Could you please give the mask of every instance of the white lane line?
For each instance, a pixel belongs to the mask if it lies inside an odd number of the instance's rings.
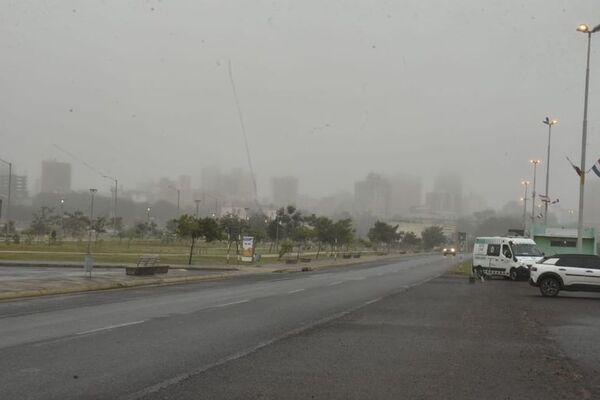
[[[286,293],[291,294],[292,294],[304,291],[307,289],[297,289],[295,290],[289,291]]]
[[[378,297],[378,298],[373,299],[365,302],[364,305],[369,305],[379,301],[383,298],[382,297]]]
[[[211,307],[214,308],[220,308],[229,306],[234,305],[241,304],[249,302],[249,299],[245,299],[243,300],[227,303],[221,304],[213,306]]]
[[[337,282],[333,282],[327,285],[328,286],[333,286],[338,285],[344,282],[342,281],[335,281]]]
[[[141,321],[136,321],[125,323],[113,325],[81,332],[76,333],[76,335],[82,335],[94,333],[107,330],[119,328],[133,325],[140,324],[146,321],[147,320],[139,320]]]

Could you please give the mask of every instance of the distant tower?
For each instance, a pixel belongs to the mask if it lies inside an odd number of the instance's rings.
[[[42,161],[41,182],[41,193],[48,193],[65,194],[71,191],[71,164],[55,161],[46,161]]]

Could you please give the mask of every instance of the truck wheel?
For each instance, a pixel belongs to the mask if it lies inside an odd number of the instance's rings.
[[[539,288],[542,295],[546,297],[555,297],[559,293],[560,289],[560,283],[557,278],[551,277],[544,277],[539,284]]]
[[[518,274],[516,269],[515,268],[511,268],[509,275],[510,280],[513,281],[517,281],[518,279]]]
[[[475,274],[475,276],[479,279],[486,277],[482,267],[480,266],[478,266],[474,268]]]

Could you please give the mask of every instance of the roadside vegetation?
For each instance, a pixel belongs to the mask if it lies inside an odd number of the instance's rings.
[[[277,210],[274,216],[268,216],[259,212],[244,218],[229,214],[219,218],[211,217],[201,217],[185,214],[160,226],[149,219],[124,226],[120,218],[113,219],[100,216],[91,220],[81,211],[59,214],[55,209],[43,207],[33,214],[31,225],[19,231],[10,226],[11,234],[0,249],[0,260],[63,261],[80,261],[89,248],[97,262],[124,263],[134,263],[143,254],[159,254],[162,262],[174,264],[215,264],[236,262],[241,252],[243,236],[254,237],[254,254],[260,255],[260,263],[295,260],[346,257],[358,257],[362,254],[386,254],[392,252],[402,253],[429,250],[444,243],[445,239],[441,227],[433,226],[425,230],[422,239],[411,232],[400,232],[397,226],[377,220],[369,230],[366,238],[356,237],[355,222],[350,218],[333,219],[313,214],[305,215],[292,205]]]

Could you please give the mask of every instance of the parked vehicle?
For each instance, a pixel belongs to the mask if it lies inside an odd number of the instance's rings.
[[[534,264],[543,258],[543,254],[537,247],[535,242],[531,238],[515,237],[480,237],[475,239],[473,254],[473,272],[479,277],[484,276],[502,276],[513,280],[525,279],[529,277],[529,268]]]
[[[600,257],[595,255],[571,254],[562,254],[545,258],[531,267],[531,273],[529,281],[532,286],[538,287],[543,296],[552,297],[556,296],[561,290],[574,291],[600,291]]]

